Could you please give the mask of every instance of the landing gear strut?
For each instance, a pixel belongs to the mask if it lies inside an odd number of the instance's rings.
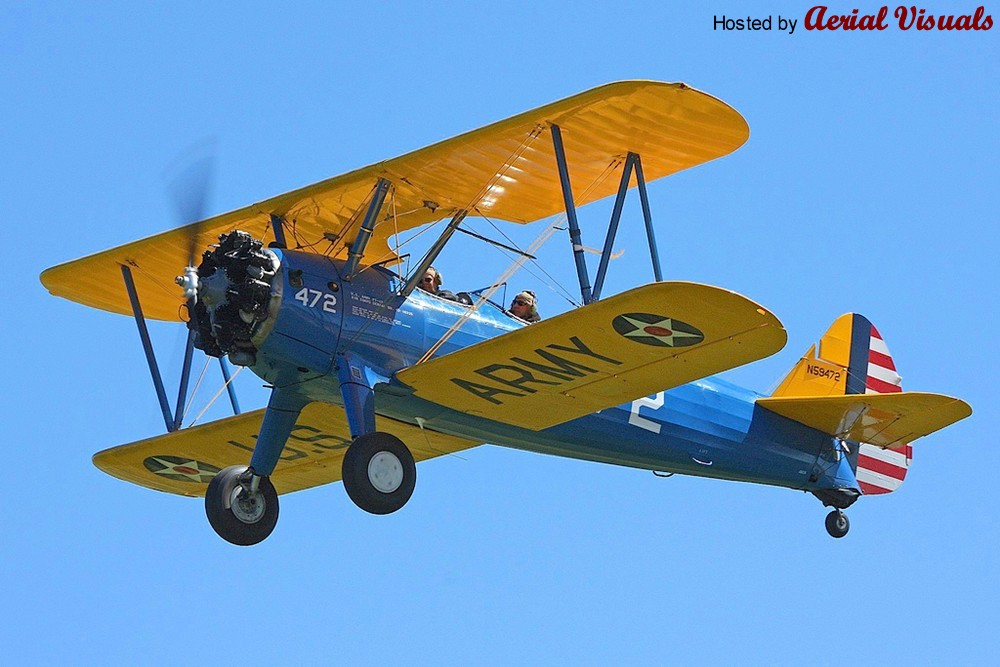
[[[405,444],[393,435],[382,432],[372,432],[355,439],[345,454],[342,465],[342,475],[344,486],[350,498],[358,507],[372,514],[389,514],[402,508],[411,496],[415,487],[416,471],[414,459]]]
[[[210,523],[219,536],[234,545],[247,546],[256,544],[268,537],[275,527],[278,517],[278,496],[268,477],[254,476],[247,466],[230,466],[219,472],[210,483],[205,496],[206,513]]]
[[[828,514],[825,521],[825,525],[828,532],[833,538],[842,538],[848,533],[850,525],[848,518],[841,510],[835,509]]]

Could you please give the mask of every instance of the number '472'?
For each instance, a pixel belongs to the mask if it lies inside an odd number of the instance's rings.
[[[302,303],[307,307],[313,308],[320,307],[323,311],[332,313],[336,312],[336,308],[337,300],[335,295],[308,288],[302,288],[295,294],[294,299]]]

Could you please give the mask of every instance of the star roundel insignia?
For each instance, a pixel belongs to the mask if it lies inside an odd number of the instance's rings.
[[[624,337],[639,343],[655,346],[674,347],[681,347],[694,345],[703,341],[704,337],[703,333],[696,328],[688,324],[666,316],[646,313],[625,313],[614,318],[612,325],[616,332]]]
[[[148,456],[143,462],[146,469],[154,473],[176,481],[180,481],[196,483],[209,483],[220,469],[210,464],[192,459],[166,455]]]

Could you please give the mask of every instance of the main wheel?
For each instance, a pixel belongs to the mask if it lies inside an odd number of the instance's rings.
[[[410,498],[415,487],[416,471],[414,459],[405,444],[393,435],[382,432],[375,432],[356,438],[349,447],[343,459],[342,474],[344,486],[350,498],[358,507],[372,514],[389,514],[402,508]]]
[[[278,496],[268,477],[261,477],[256,492],[251,493],[241,484],[240,477],[248,470],[247,466],[231,466],[222,470],[211,480],[205,496],[206,514],[211,525],[220,537],[234,545],[247,546],[257,544],[269,536],[276,525],[279,511]]]
[[[831,536],[835,538],[842,538],[848,533],[850,525],[847,515],[839,510],[833,510],[827,516],[825,522],[826,529]]]

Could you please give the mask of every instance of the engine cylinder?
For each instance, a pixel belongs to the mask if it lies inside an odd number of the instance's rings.
[[[227,354],[234,364],[247,366],[255,364],[258,344],[265,335],[277,310],[275,301],[280,299],[280,291],[273,286],[281,282],[274,280],[280,269],[280,261],[277,255],[248,233],[239,230],[220,236],[220,243],[206,251],[198,268],[197,298],[187,326],[196,332],[194,345],[210,356],[221,357]]]

